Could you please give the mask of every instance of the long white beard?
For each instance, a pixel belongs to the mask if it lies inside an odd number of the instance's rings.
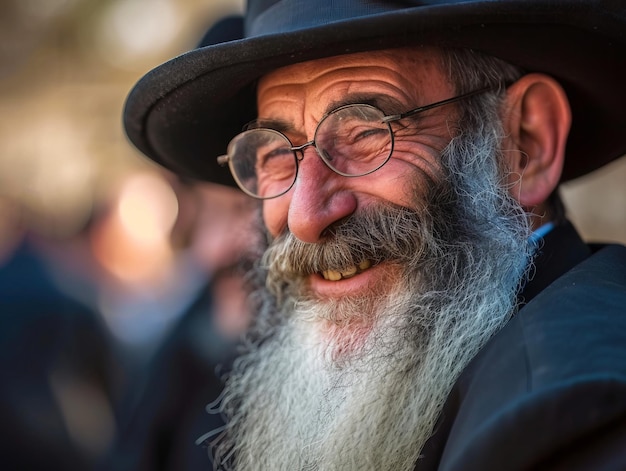
[[[526,216],[498,185],[499,172],[494,160],[496,142],[481,138],[479,148],[465,139],[462,155],[453,145],[448,150],[448,168],[454,189],[442,191],[446,198],[454,194],[452,210],[442,203],[427,215],[420,215],[413,231],[421,232],[412,254],[402,255],[403,273],[366,298],[323,300],[309,297],[295,273],[303,267],[284,269],[305,258],[299,254],[285,261],[296,249],[306,253],[311,248],[296,241],[276,241],[267,252],[269,289],[264,291],[264,305],[258,321],[256,338],[247,354],[239,359],[228,382],[221,408],[230,419],[227,429],[217,442],[215,457],[218,466],[240,470],[413,470],[422,448],[431,433],[453,383],[482,346],[509,318],[516,306],[516,293],[530,257]],[[341,255],[320,255],[314,249],[310,260],[348,257],[349,249]],[[452,167],[462,166],[464,174]]]

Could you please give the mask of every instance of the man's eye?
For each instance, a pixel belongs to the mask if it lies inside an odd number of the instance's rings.
[[[379,137],[387,134],[386,130],[377,128],[367,127],[369,128],[364,128],[358,131],[355,136],[354,139],[355,142],[360,140],[369,138],[374,137]]]
[[[290,148],[286,147],[280,147],[275,149],[262,153],[262,161],[264,162],[274,158],[283,158],[286,156],[291,155],[292,152]]]
[[[290,162],[293,158],[293,153],[289,147],[283,146],[271,149],[261,150],[258,153],[257,164],[260,169],[268,170],[268,167],[275,168],[279,166],[284,162]]]
[[[357,142],[360,140],[367,139],[375,136],[377,137],[381,135],[381,133],[386,134],[388,129],[384,128],[377,128],[369,123],[359,122],[355,121],[349,125],[345,125],[343,131],[337,133],[339,138],[347,142]]]

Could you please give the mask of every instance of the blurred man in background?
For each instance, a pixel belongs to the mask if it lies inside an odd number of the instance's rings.
[[[207,412],[207,406],[219,397],[223,388],[223,378],[236,354],[236,345],[250,323],[251,308],[248,304],[244,276],[253,258],[258,257],[257,233],[253,230],[256,212],[249,199],[234,190],[216,185],[182,182],[176,185],[180,206],[180,219],[174,230],[175,245],[205,270],[206,280],[195,293],[163,340],[145,370],[140,372],[129,384],[127,397],[122,407],[119,431],[113,448],[104,462],[102,470],[189,471],[206,468],[208,461],[206,447],[196,442],[209,431],[223,427],[223,416]]]

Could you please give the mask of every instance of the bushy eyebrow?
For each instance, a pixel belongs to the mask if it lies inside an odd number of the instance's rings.
[[[351,95],[347,95],[340,100],[333,101],[327,105],[325,112],[327,114],[342,106],[354,104],[367,104],[375,107],[381,110],[385,115],[402,113],[413,106],[403,103],[396,99],[386,95],[374,94],[355,94]]]
[[[278,119],[262,118],[257,118],[244,126],[244,131],[247,130],[264,128],[265,129],[271,129],[276,130],[283,133],[294,131],[294,126],[286,121]]]

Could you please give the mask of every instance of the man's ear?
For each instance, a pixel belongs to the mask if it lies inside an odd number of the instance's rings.
[[[523,207],[533,208],[542,204],[559,184],[565,157],[565,149],[571,122],[571,113],[567,96],[559,83],[549,76],[538,73],[532,73],[524,76],[508,88],[507,101],[504,118],[504,124],[508,134],[508,140],[504,144],[504,155],[507,159],[511,173],[512,194]]]

